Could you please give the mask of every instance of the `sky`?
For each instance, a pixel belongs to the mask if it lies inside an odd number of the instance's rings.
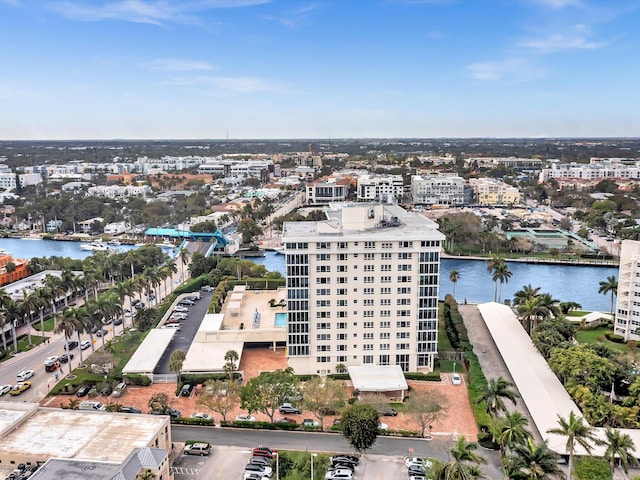
[[[494,137],[640,137],[640,0],[0,0],[0,140],[134,139],[383,138]]]

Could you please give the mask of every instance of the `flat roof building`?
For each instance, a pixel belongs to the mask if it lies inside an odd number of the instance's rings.
[[[432,371],[437,348],[437,326],[440,249],[444,236],[438,231],[436,223],[417,213],[409,212],[397,205],[370,203],[330,204],[325,210],[328,220],[311,222],[286,222],[283,228],[283,243],[286,255],[287,299],[287,323],[289,364],[299,374],[326,374],[336,372],[337,366],[382,365],[399,365],[403,371]]]

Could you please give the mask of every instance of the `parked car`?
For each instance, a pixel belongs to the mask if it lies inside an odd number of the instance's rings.
[[[253,472],[258,473],[269,478],[271,477],[273,471],[271,467],[269,466],[268,466],[249,463],[245,466],[245,472]]]
[[[279,408],[279,412],[282,414],[300,414],[301,412],[300,408],[295,407],[290,403],[283,403]]]
[[[192,387],[190,384],[184,384],[181,389],[180,394],[180,396],[187,396],[187,397],[191,395]]]
[[[424,476],[426,472],[424,468],[420,465],[415,464],[408,467],[408,475],[411,476]]]
[[[76,396],[79,397],[83,397],[87,395],[90,391],[92,388],[92,386],[90,385],[82,385],[76,392]]]
[[[281,423],[296,424],[297,422],[296,420],[291,418],[285,417],[278,417],[277,419],[276,417],[275,423]]]
[[[383,416],[397,416],[397,412],[398,413],[396,409],[389,407],[384,407],[379,410],[379,414]]]
[[[190,418],[195,419],[209,420],[213,420],[213,417],[210,415],[206,413],[200,412],[196,412],[191,415]]]
[[[353,471],[346,469],[339,469],[337,470],[330,470],[326,472],[325,476],[325,480],[349,480],[353,479]]]
[[[113,391],[113,389],[110,384],[106,384],[100,391],[100,394],[104,396],[106,396],[111,395],[111,394]]]
[[[7,393],[11,390],[12,386],[13,385],[4,385],[0,386],[0,396],[1,396]]]
[[[384,423],[380,422],[378,428],[380,429],[378,430],[383,430],[385,431],[389,429],[388,425]]]
[[[353,463],[354,465],[358,465],[360,461],[360,460],[357,456],[345,454],[334,455],[330,460],[333,461],[347,461]]]
[[[141,410],[135,407],[131,406],[124,406],[120,408],[120,412],[123,413],[137,414],[141,414],[142,412]]]
[[[179,331],[181,331],[182,326],[178,323],[172,323],[170,324],[166,324],[159,328],[164,329],[171,329]]]
[[[178,305],[181,306],[188,306],[186,307],[194,306],[195,304],[195,302],[186,298],[178,302]]]
[[[462,379],[460,374],[456,373],[452,373],[451,376],[451,380],[453,385],[461,385],[462,383]]]
[[[265,457],[257,456],[253,456],[249,461],[249,463],[258,465],[271,466],[272,464],[272,459]]]
[[[20,382],[13,386],[9,393],[10,395],[15,396],[20,394],[31,387],[31,382],[27,381],[25,382]]]
[[[59,358],[60,363],[67,363],[72,359],[74,358],[74,355],[70,353],[68,356],[65,352],[65,354],[62,354]]]
[[[272,459],[276,457],[278,451],[267,447],[260,446],[258,447],[253,448],[252,452],[252,456],[266,457]]]
[[[84,340],[86,341],[82,341],[80,345],[81,350],[85,350],[91,347],[91,342],[88,340]]]
[[[214,291],[214,287],[207,285],[203,285],[200,290],[204,292],[212,292]]]
[[[152,410],[148,413],[154,415],[168,415],[172,418],[177,418],[181,417],[181,411],[178,410],[173,408],[169,408],[165,411],[156,410]]]
[[[185,313],[189,312],[189,307],[179,305],[174,308],[173,313]]]
[[[193,455],[197,455],[204,456],[209,454],[211,450],[211,444],[202,442],[199,442],[184,446],[183,454]]]
[[[256,420],[257,419],[249,414],[240,414],[235,417],[235,421],[250,422],[255,422]]]
[[[408,468],[412,465],[418,465],[422,466],[423,464],[423,458],[415,457],[405,457],[404,462],[406,467]]]
[[[121,318],[117,318],[113,320],[113,325],[120,326],[118,325],[122,325],[123,322]]]
[[[19,372],[16,377],[17,382],[23,382],[34,376],[35,371],[31,370],[26,370]]]
[[[319,422],[315,421],[312,419],[307,418],[303,420],[302,425],[304,427],[317,427],[319,426]]]

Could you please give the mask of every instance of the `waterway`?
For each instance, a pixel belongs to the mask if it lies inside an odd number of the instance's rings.
[[[4,249],[15,258],[25,259],[29,260],[35,257],[69,257],[75,259],[83,259],[91,255],[93,251],[84,250],[80,248],[82,242],[44,240],[36,239],[0,238],[0,248]],[[122,245],[110,247],[119,252],[137,248],[137,247],[129,245]]]
[[[618,267],[600,267],[542,264],[530,264],[515,262],[507,262],[512,275],[508,282],[502,285],[502,299],[512,299],[515,292],[530,284],[534,287],[540,287],[541,293],[548,293],[560,301],[571,301],[579,303],[585,310],[610,312],[610,296],[599,294],[599,282],[612,275],[618,277]],[[441,264],[440,289],[440,298],[444,299],[445,295],[453,292],[453,284],[449,279],[450,272],[456,269],[459,273],[459,279],[455,286],[455,297],[461,304],[465,299],[470,303],[485,303],[493,300],[495,286],[487,269],[487,262],[483,261],[452,259],[442,259]],[[264,257],[251,259],[254,263],[263,264],[269,270],[285,274],[285,257],[269,250]]]

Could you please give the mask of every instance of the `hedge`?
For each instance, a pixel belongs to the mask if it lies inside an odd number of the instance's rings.
[[[171,423],[185,425],[190,425],[211,426],[215,426],[215,423],[213,419],[208,420],[200,418],[190,418],[181,417],[177,418],[173,418]]]
[[[127,381],[125,382],[132,385],[141,386],[148,386],[152,384],[151,380],[148,376],[132,374],[133,375],[127,375],[122,378]]]
[[[605,332],[605,337],[612,342],[617,343],[625,343],[625,341],[624,336],[619,335],[611,333],[612,332]]]
[[[588,457],[578,457],[575,459],[574,472],[574,478],[577,480],[612,480],[612,474],[608,462],[600,458]]]

